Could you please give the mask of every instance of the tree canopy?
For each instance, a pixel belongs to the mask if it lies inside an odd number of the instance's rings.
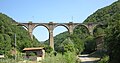
[[[16,43],[17,46],[16,47],[18,51],[22,51],[24,49],[22,48],[29,47],[33,47],[38,46],[41,44],[38,42],[39,41],[35,39],[32,41],[29,36],[28,33],[23,27],[15,25],[13,24],[17,24],[17,22],[11,18],[4,14],[0,13],[0,54],[7,54],[7,52],[8,52],[15,47],[15,39],[14,41],[15,37],[14,35],[16,34],[16,40],[17,38]]]

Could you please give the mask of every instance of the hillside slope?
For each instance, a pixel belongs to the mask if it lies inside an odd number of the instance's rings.
[[[40,45],[39,44],[39,43],[35,38],[32,42],[31,40],[28,34],[28,33],[23,27],[14,25],[12,25],[18,23],[11,18],[4,14],[0,13],[0,54],[7,54],[9,51],[15,47],[14,42],[15,42],[14,39],[15,39],[14,35],[16,34],[16,47],[18,51],[23,51],[21,50],[25,47],[32,47]]]
[[[114,21],[118,19],[119,18],[120,18],[118,15],[120,15],[120,1],[117,1],[112,4],[103,8],[99,9],[94,13],[87,18],[83,23],[94,22],[100,22],[109,23],[110,21]],[[72,35],[77,35],[75,36],[79,37],[80,40],[85,41],[87,37],[89,37],[90,36],[87,31],[86,28],[82,27],[83,26],[79,26],[75,28],[77,29],[74,30],[74,34]],[[94,37],[98,37],[100,35],[104,34],[104,29],[108,26],[106,25],[105,27],[99,26],[96,28],[95,27],[94,33]],[[57,46],[61,43],[62,43],[61,39],[57,39],[62,37],[62,39],[66,39],[67,37],[66,38],[65,33],[62,33],[54,37],[55,38],[54,41],[55,39],[54,43],[55,41],[55,47],[57,44]]]
[[[120,14],[120,1],[117,1],[112,4],[106,7],[99,9],[94,13],[87,18],[84,22],[99,22],[103,21],[104,22],[108,22],[113,19],[117,19],[115,18],[114,17],[118,14]]]

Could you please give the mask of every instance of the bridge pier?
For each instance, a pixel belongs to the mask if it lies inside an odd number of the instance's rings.
[[[54,39],[53,34],[53,30],[50,30],[49,33],[49,42],[50,46],[54,51]]]
[[[68,32],[71,34],[73,34],[74,26],[73,22],[69,22],[68,26],[67,24],[68,28]]]
[[[34,24],[31,22],[27,23],[19,23],[18,26],[25,26],[28,32],[31,39],[33,40],[33,33],[32,35],[33,30],[36,25],[37,24]]]
[[[49,33],[49,43],[50,47],[54,50],[54,39],[53,34],[54,26],[53,22],[49,22],[49,24],[47,25]]]

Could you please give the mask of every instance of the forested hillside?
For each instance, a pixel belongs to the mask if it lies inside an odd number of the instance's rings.
[[[94,23],[100,22],[104,22],[105,24],[104,26],[102,25],[97,26],[94,30],[94,35],[90,35],[86,28],[85,27],[80,25],[78,26],[74,29],[74,32],[71,36],[67,31],[55,36],[54,39],[55,51],[62,53],[68,51],[73,51],[78,54],[81,53],[90,53],[94,51],[96,51],[96,40],[95,42],[96,37],[103,36],[104,44],[104,50],[107,52],[106,55],[109,59],[109,61],[105,59],[105,62],[103,61],[102,63],[108,63],[106,62],[113,63],[119,63],[120,51],[120,1],[117,1],[112,4],[106,7],[99,9],[94,13],[87,18],[83,23],[96,22]],[[12,50],[10,49],[14,49],[15,45],[15,39],[14,35],[16,34],[16,40],[17,38],[16,45],[17,43],[16,47],[18,51],[23,51],[21,50],[25,47],[33,47],[40,46],[40,44],[35,38],[32,42],[31,40],[28,34],[28,33],[23,27],[14,25],[14,24],[18,23],[11,18],[4,14],[0,13],[0,54],[7,54]],[[47,45],[49,44],[49,40],[43,43]]]
[[[6,54],[10,53],[10,50],[14,49],[15,45],[15,33],[16,35],[16,47],[18,51],[22,51],[23,48],[28,47],[32,47],[39,46],[39,42],[35,39],[32,41],[29,36],[28,33],[23,27],[15,25],[16,24],[18,23],[11,18],[4,14],[0,13],[0,54]]]
[[[120,2],[118,1],[116,2],[115,2],[112,4],[106,7],[99,9],[94,13],[87,18],[83,23],[94,22],[101,22],[108,23],[112,20],[115,20],[120,17],[118,16],[120,13]],[[86,39],[89,35],[89,32],[88,34],[87,29],[81,26],[80,26],[76,27],[76,29],[74,30],[74,34],[72,35],[76,35],[80,38],[78,39],[85,40],[85,37]],[[104,30],[107,26],[108,25],[104,26],[99,26],[95,28],[94,33],[94,37],[96,37],[100,35],[104,34]],[[57,44],[62,43],[62,39],[63,40],[67,37],[66,36],[65,37],[66,33],[65,31],[64,33],[62,33],[54,37],[55,41],[55,43],[59,43]],[[67,32],[68,35],[67,36],[69,35]],[[61,37],[62,35],[62,38]],[[60,39],[57,39],[58,38]]]
[[[87,18],[83,23],[94,22],[103,22],[107,25],[103,26],[97,26],[94,31],[94,35],[92,36],[91,37],[87,31],[87,29],[81,26],[76,27],[76,29],[74,31],[73,35],[69,36],[68,34],[68,37],[70,37],[72,41],[73,42],[76,49],[76,51],[77,51],[81,52],[87,50],[85,49],[89,49],[86,51],[89,52],[93,50],[95,50],[95,37],[101,36],[101,35],[105,37],[104,46],[105,44],[106,49],[107,49],[109,54],[108,54],[110,58],[110,61],[108,62],[113,63],[119,63],[119,57],[118,59],[119,55],[118,57],[120,51],[120,47],[119,43],[120,44],[119,40],[120,38],[119,39],[120,33],[119,34],[120,29],[119,31],[120,15],[120,1],[117,1],[112,4],[103,8],[99,9],[94,13]],[[64,36],[66,33],[67,32],[60,34],[56,36],[55,37],[55,48],[57,48],[56,46],[57,44],[57,46],[61,44],[58,44],[63,42],[64,41],[60,41],[64,39],[65,41],[66,37],[67,36]],[[56,39],[59,38],[61,39]],[[62,35],[62,39],[61,37]],[[59,49],[55,49],[57,50]],[[92,46],[94,47],[91,47]]]

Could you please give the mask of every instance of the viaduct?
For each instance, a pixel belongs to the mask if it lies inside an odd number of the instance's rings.
[[[54,43],[53,30],[58,26],[63,26],[67,29],[70,34],[73,34],[73,30],[79,25],[86,27],[88,30],[90,35],[93,35],[94,28],[99,25],[104,25],[101,23],[94,23],[92,22],[84,24],[85,23],[75,23],[71,22],[67,23],[55,23],[51,22],[47,23],[34,23],[30,22],[28,23],[18,23],[18,26],[25,26],[27,29],[32,40],[33,38],[33,37],[32,33],[34,29],[38,26],[43,26],[47,28],[49,33],[49,40],[50,48],[51,46],[54,50]]]

